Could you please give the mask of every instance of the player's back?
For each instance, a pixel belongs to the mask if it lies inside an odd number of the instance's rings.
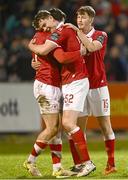
[[[38,56],[34,54],[33,55],[34,59],[40,61],[41,63],[40,67],[39,68],[36,72],[36,74],[35,79],[36,79],[46,84],[47,84],[59,87],[60,85],[60,75],[59,64],[53,57],[51,53],[46,56]],[[48,36],[49,36],[50,33],[48,32],[37,31],[34,36],[33,38],[35,39],[35,43],[39,45],[39,44],[43,44]]]
[[[68,52],[80,50],[80,43],[75,31],[73,29],[65,27],[66,26],[62,26],[56,30],[49,38],[49,40],[53,41],[62,47],[64,51]],[[84,78],[87,77],[87,72],[84,60],[82,56],[79,59],[69,64],[63,64],[62,69],[62,74],[61,72],[62,80],[62,84],[72,83],[70,82]]]
[[[95,30],[94,32],[89,38],[94,41],[94,40],[98,40],[102,43],[102,47],[101,49],[94,52],[88,53],[85,57],[85,61],[87,68],[89,76],[90,88],[92,89],[96,88],[101,87],[107,84],[105,69],[104,64],[104,58],[106,49],[107,39],[107,34],[104,32]]]

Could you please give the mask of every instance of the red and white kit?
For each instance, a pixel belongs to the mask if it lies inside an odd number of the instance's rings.
[[[87,77],[88,75],[84,59],[81,55],[77,60],[71,63],[67,64],[63,64],[61,73],[62,79],[62,90],[64,101],[63,110],[68,110],[83,111],[84,103],[86,96],[88,92],[89,86],[88,78]],[[64,51],[68,52],[80,50],[80,43],[76,35],[76,33],[73,29],[65,27],[62,23],[60,23],[57,28],[55,32],[51,34],[51,36],[47,39],[58,45],[56,46],[60,46],[62,47]]]
[[[110,115],[110,101],[109,92],[108,90],[106,76],[104,64],[104,59],[107,42],[107,35],[106,33],[102,31],[98,31],[93,28],[86,36],[90,39],[88,40],[92,41],[96,40],[98,41],[102,44],[102,48],[101,49],[94,52],[88,53],[85,57],[85,61],[87,68],[89,76],[90,89],[85,102],[85,108],[84,113],[80,114],[83,116],[84,115],[89,115],[91,114],[97,117],[100,116],[106,116]]]
[[[59,63],[53,58],[52,54],[48,54],[47,56],[38,56],[35,54],[33,54],[33,59],[34,57],[35,61],[37,60],[41,62],[41,64],[39,68],[36,72],[35,80],[34,85],[34,95],[38,102],[41,114],[46,113],[58,113],[60,108],[60,99],[61,95],[60,84],[60,76]],[[43,44],[50,33],[44,32],[36,32],[36,33],[33,38],[34,40],[35,38],[35,43],[39,45],[39,44]]]

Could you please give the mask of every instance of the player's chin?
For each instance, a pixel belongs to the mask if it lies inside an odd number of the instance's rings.
[[[79,27],[80,30],[83,30],[83,27]]]
[[[78,25],[79,30],[80,29],[83,29],[83,26],[82,25]]]

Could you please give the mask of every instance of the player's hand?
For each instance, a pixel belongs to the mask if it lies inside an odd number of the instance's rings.
[[[32,68],[37,71],[39,68],[41,64],[41,62],[37,61],[36,61],[33,59],[32,58],[31,64]]]
[[[79,29],[74,25],[70,23],[66,23],[63,25],[67,27],[65,28],[71,28],[76,31],[79,31]]]
[[[87,50],[83,45],[82,43],[81,45],[80,52],[82,56],[86,55],[87,51]]]

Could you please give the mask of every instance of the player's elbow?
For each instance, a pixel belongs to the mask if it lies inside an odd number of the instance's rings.
[[[59,57],[59,63],[63,64],[67,64],[70,60],[63,54]]]
[[[59,57],[59,59],[57,59],[58,62],[62,64],[66,63],[65,62],[65,59],[63,57]]]
[[[65,61],[65,56],[63,52],[61,51],[63,50],[57,50],[54,54],[54,56],[59,63],[64,63]]]
[[[59,62],[63,64],[64,62],[65,64],[65,58],[63,54],[61,57],[60,55]]]

